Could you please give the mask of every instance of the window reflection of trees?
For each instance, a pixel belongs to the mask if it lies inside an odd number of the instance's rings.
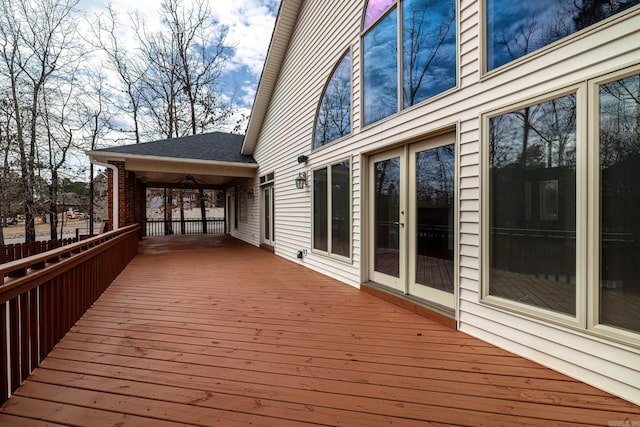
[[[490,290],[491,294],[567,314],[575,314],[576,224],[576,186],[575,163],[576,137],[576,95],[570,94],[490,119],[489,129],[490,193],[490,257],[491,261]],[[535,277],[535,280],[524,280],[522,275]]]
[[[453,206],[454,188],[454,145],[449,145],[422,152],[416,154],[416,195],[418,206],[427,206],[431,208],[449,208]]]
[[[548,168],[562,166],[574,166],[575,156],[576,96],[572,94],[527,107],[517,111],[496,117],[491,119],[489,131],[490,135],[490,156],[491,168],[501,168],[516,164],[523,168]]]
[[[364,124],[368,125],[397,112],[399,108],[409,107],[455,86],[457,57],[455,21],[455,1],[419,0],[405,0],[389,4],[389,2],[370,2],[365,15],[365,29],[383,8],[392,8],[386,16],[373,25],[363,37],[363,68]],[[401,40],[403,53],[403,58],[398,60],[398,25],[402,26]],[[402,22],[398,22],[398,7],[402,7]],[[404,99],[399,106],[399,95]],[[402,94],[397,93],[402,85]]]
[[[631,156],[636,156],[640,154],[640,75],[636,75],[600,86],[600,154],[601,167],[606,168]]]
[[[396,112],[398,107],[397,80],[397,11],[394,9],[364,36],[363,43],[364,55],[363,66],[364,125],[368,125],[375,122]]]
[[[456,72],[455,6],[454,2],[445,2],[433,0],[410,0],[404,2],[403,11],[403,66],[404,77],[403,92],[404,108],[413,105],[438,93],[455,86]]]
[[[314,148],[317,148],[351,133],[351,66],[350,55],[348,52],[343,58],[330,79],[322,99],[318,112],[315,129]]]
[[[487,69],[491,70],[523,56],[625,10],[635,5],[640,4],[640,0],[538,0],[534,2],[514,2],[510,0],[487,0]]]
[[[600,86],[599,138],[600,150],[600,261],[600,323],[635,331],[640,331],[640,262],[640,217],[636,214],[640,203],[640,75],[634,75],[629,77],[611,82]]]

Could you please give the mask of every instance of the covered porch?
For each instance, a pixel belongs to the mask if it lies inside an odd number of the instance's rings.
[[[318,425],[344,426],[411,425],[634,425],[640,422],[639,407],[342,283],[228,236],[168,236],[142,239],[138,254],[0,410],[0,424],[15,426],[70,425],[79,426],[167,426],[171,425],[268,426]]]
[[[151,236],[181,234],[223,234],[229,231],[228,212],[236,216],[237,206],[229,206],[232,199],[238,203],[242,186],[246,198],[259,167],[252,156],[239,154],[244,136],[219,132],[203,134],[100,149],[86,152],[92,163],[106,168],[107,180],[107,203],[108,221],[106,229],[113,230],[133,224],[140,224],[140,236]],[[195,215],[185,215],[185,211],[194,209]],[[227,189],[233,189],[232,194],[227,194]]]

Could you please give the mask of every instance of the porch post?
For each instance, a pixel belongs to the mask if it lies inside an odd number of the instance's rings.
[[[115,183],[117,187],[117,207],[113,208],[117,210],[116,218],[109,217],[114,227],[113,229],[117,229],[127,225],[127,175],[125,169],[125,163],[122,161],[110,161],[109,163],[117,168],[117,179]],[[117,221],[117,224],[116,224],[112,221]]]

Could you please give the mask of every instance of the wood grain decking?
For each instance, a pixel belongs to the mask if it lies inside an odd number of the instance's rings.
[[[639,407],[319,274],[260,249],[226,237],[177,236],[170,238],[150,238],[141,243],[140,253],[0,411],[0,425],[17,426],[71,425],[78,426],[295,426],[302,425],[367,426],[481,425],[490,426],[591,425],[606,426],[615,421],[640,424]]]

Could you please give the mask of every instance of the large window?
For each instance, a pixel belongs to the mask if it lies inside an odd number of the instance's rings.
[[[494,69],[534,51],[640,3],[640,0],[547,0],[525,1],[501,0],[486,0],[486,40],[487,44],[486,53],[487,57],[486,66],[487,71]]]
[[[330,78],[322,98],[318,111],[316,120],[314,140],[314,148],[320,147],[344,136],[351,132],[351,68],[350,53],[347,53],[341,60]]]
[[[575,162],[576,140],[576,95],[570,94],[489,119],[489,181],[490,203],[489,221],[490,255],[490,294],[537,307],[576,316],[576,171]]]
[[[397,59],[396,55],[397,49],[397,12],[393,10],[371,30],[366,34],[363,40],[363,48],[365,57],[363,67],[364,115],[364,124],[367,125],[386,117],[396,112],[398,108]]]
[[[350,259],[351,253],[351,185],[350,162],[347,160],[322,168],[313,171],[313,248],[317,251]]]
[[[580,85],[574,92],[487,117],[488,144],[486,153],[488,188],[485,204],[488,259],[485,264],[484,300],[542,317],[549,318],[640,344],[640,217],[637,212],[640,201],[640,76],[637,68]],[[580,123],[589,124],[591,132],[580,132]],[[589,102],[581,94],[590,92]]]
[[[600,202],[598,232],[599,263],[598,280],[599,304],[599,324],[640,332],[640,216],[638,212],[640,205],[640,73],[598,85],[599,112],[598,116],[599,128],[599,181],[598,196]]]
[[[455,0],[369,0],[365,14],[363,44],[363,119],[366,126],[396,112],[400,109],[412,106],[451,88],[456,85],[456,66],[457,60],[456,37]],[[399,36],[398,27],[402,30]]]

